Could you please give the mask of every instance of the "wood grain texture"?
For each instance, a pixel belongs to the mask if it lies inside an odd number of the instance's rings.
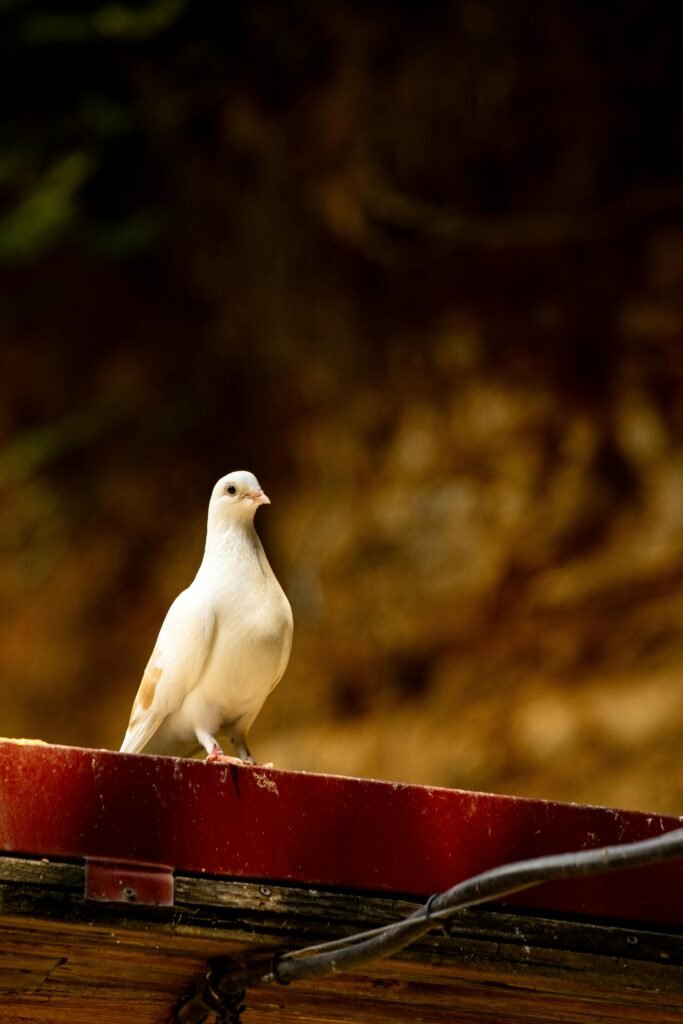
[[[417,905],[411,901],[184,876],[177,878],[175,908],[156,908],[88,902],[83,897],[84,869],[79,865],[0,857],[0,1020],[9,1024],[63,1024],[96,1019],[99,1024],[163,1024],[180,996],[190,991],[211,956],[234,955],[247,960],[380,924],[411,912]],[[435,931],[394,960],[377,962],[360,971],[312,983],[250,988],[244,1024],[310,1024],[354,1021],[362,1024],[420,1022],[427,1024],[534,1024],[544,1022],[672,1024],[683,1021],[683,935],[680,930],[624,926],[481,909],[464,913],[448,928],[448,935]]]

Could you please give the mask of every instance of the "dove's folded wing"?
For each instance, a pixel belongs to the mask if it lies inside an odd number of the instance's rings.
[[[131,753],[141,752],[170,715],[179,710],[185,698],[195,686],[209,658],[215,635],[215,615],[190,587],[178,596],[167,613],[154,649],[147,665],[134,702],[127,730],[120,751]]]
[[[133,753],[141,751],[156,732],[166,717],[161,711],[155,698],[164,673],[162,647],[158,641],[146,667],[133,705],[127,730],[120,749],[123,752]]]

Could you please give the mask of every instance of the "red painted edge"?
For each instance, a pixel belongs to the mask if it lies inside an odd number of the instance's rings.
[[[176,870],[234,878],[426,896],[491,867],[520,859],[642,839],[681,827],[683,818],[361,779],[222,765],[184,759],[121,754],[107,751],[2,741],[0,745],[0,851],[52,858],[91,858],[173,866]],[[551,911],[683,926],[683,861],[599,877],[544,885],[509,899],[515,905]]]

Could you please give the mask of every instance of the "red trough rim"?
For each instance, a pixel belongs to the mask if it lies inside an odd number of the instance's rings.
[[[360,779],[213,764],[183,759],[121,754],[107,751],[2,741],[0,745],[0,849],[8,853],[67,859],[97,858],[111,861],[166,865],[176,870],[222,877],[408,895],[427,896],[491,867],[524,858],[639,840],[681,827],[683,819],[595,807]],[[515,906],[565,913],[683,926],[683,863],[677,862],[605,876],[545,885],[509,898]]]

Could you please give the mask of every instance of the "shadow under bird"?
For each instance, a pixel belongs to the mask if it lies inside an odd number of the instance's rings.
[[[122,745],[121,752],[192,756],[204,748],[210,760],[254,764],[247,742],[248,732],[265,700],[284,673],[290,654],[293,624],[290,605],[269,564],[253,523],[256,509],[271,502],[252,473],[238,470],[220,479],[214,487],[209,504],[205,554],[194,581],[174,601],[165,618],[138,691]],[[225,737],[232,741],[237,757],[226,756],[219,742]]]

